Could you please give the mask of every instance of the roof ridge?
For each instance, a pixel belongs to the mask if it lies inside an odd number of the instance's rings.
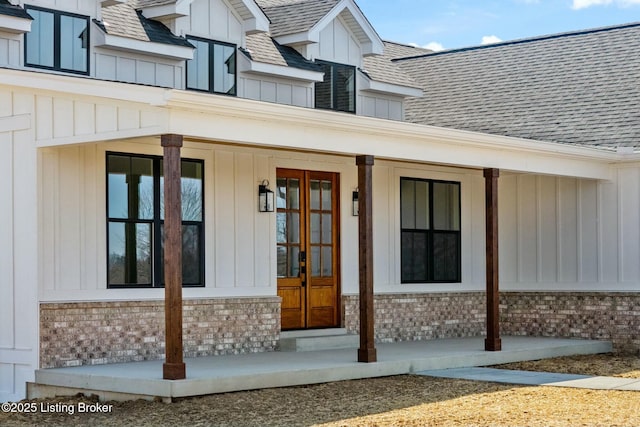
[[[419,58],[437,56],[472,51],[487,49],[512,45],[516,45],[568,37],[585,35],[611,31],[616,30],[636,27],[640,27],[640,22],[634,22],[632,23],[621,24],[610,26],[593,28],[591,29],[576,30],[565,32],[531,37],[527,38],[511,40],[488,44],[457,48],[412,56],[392,59],[393,62]]]

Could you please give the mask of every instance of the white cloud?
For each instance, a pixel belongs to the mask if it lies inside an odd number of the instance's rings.
[[[431,42],[427,44],[422,46],[416,43],[409,43],[410,46],[416,47],[420,47],[426,49],[428,49],[434,51],[441,51],[445,49],[443,45],[437,42]]]
[[[441,51],[445,49],[443,45],[437,42],[431,42],[423,46],[423,48],[428,49],[434,51]]]
[[[640,0],[573,0],[572,9],[576,10],[588,8],[594,6],[604,6],[608,5],[613,4],[619,7],[628,7],[636,5],[640,5]]]
[[[497,43],[502,41],[503,40],[494,35],[490,35],[488,36],[483,36],[481,42],[482,45]]]

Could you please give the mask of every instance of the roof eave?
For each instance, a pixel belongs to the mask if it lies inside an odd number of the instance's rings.
[[[31,31],[31,27],[32,19],[23,18],[7,15],[0,15],[0,30],[6,32],[19,34]]]
[[[183,46],[173,45],[148,41],[143,41],[121,36],[111,35],[101,31],[96,32],[95,41],[95,46],[119,50],[139,53],[143,53],[155,56],[180,60],[188,60],[193,59],[193,54],[194,48]]]
[[[321,82],[324,78],[324,73],[287,66],[267,63],[252,60],[244,55],[239,55],[239,57],[244,59],[238,62],[239,70],[244,73],[267,75],[276,77],[293,79],[308,82]]]
[[[190,12],[190,7],[191,1],[175,1],[177,2],[163,5],[147,7],[140,9],[145,18],[159,20],[168,19],[175,19],[181,17],[188,16]]]
[[[406,97],[422,97],[424,93],[422,89],[414,87],[405,86],[386,82],[378,81],[367,78],[363,80],[363,84],[360,90]]]

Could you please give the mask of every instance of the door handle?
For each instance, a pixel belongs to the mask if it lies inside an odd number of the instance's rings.
[[[299,254],[300,276],[301,282],[301,286],[304,287],[306,286],[306,252],[302,251]]]

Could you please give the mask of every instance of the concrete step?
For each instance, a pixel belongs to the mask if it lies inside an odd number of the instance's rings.
[[[280,338],[279,351],[294,352],[329,350],[349,348],[358,348],[359,344],[359,335],[355,334],[348,334],[345,328],[333,328],[329,329],[308,330],[292,331],[283,331]]]

